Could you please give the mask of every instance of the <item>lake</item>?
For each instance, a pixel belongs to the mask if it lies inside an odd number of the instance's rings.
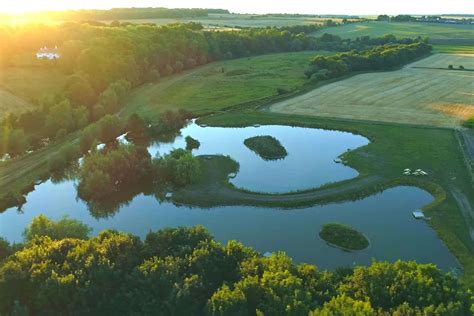
[[[177,206],[167,202],[161,202],[152,195],[139,194],[115,213],[103,218],[94,217],[85,202],[77,198],[75,179],[56,183],[49,180],[37,186],[27,197],[27,202],[19,213],[14,207],[0,214],[0,235],[11,241],[21,241],[23,231],[33,217],[43,213],[54,220],[66,215],[92,226],[94,235],[102,229],[112,228],[131,233],[144,237],[148,231],[169,227],[203,225],[222,243],[235,239],[262,252],[284,251],[297,262],[308,262],[327,269],[357,264],[369,264],[373,258],[381,260],[415,260],[421,263],[434,263],[446,271],[459,266],[455,258],[426,222],[415,220],[411,212],[433,201],[431,195],[423,190],[412,187],[396,187],[358,201],[331,204],[295,209],[264,208],[241,206],[224,206],[208,209]],[[368,143],[367,138],[343,132],[280,126],[270,126],[239,128],[227,128],[201,127],[193,123],[183,129],[181,135],[170,143],[158,143],[149,147],[150,154],[167,153],[173,148],[185,147],[184,137],[188,135],[201,141],[201,147],[194,154],[221,154],[228,155],[240,164],[240,171],[232,181],[236,186],[256,191],[269,192],[285,192],[316,187],[329,182],[344,180],[357,176],[358,172],[333,160],[348,149],[355,149]],[[329,246],[319,238],[318,233],[322,225],[329,222],[338,222],[350,225],[367,235],[371,242],[370,248],[357,252],[346,252]],[[242,144],[245,139],[256,135],[270,135],[276,137],[287,150],[288,156],[284,159],[276,161],[265,161]]]

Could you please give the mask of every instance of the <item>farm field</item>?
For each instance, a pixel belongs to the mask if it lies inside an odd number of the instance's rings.
[[[261,27],[274,26],[278,27],[299,25],[306,24],[322,24],[330,18],[308,17],[282,16],[281,17],[261,15],[243,14],[209,14],[209,17],[197,18],[190,18],[172,19],[168,18],[154,19],[139,19],[121,20],[122,22],[139,23],[152,23],[160,25],[164,25],[174,23],[185,23],[192,22],[201,23],[205,28],[222,27]],[[332,21],[339,22],[343,19],[331,18]],[[106,23],[111,21],[102,21]]]
[[[433,55],[397,71],[361,74],[322,87],[297,97],[274,104],[270,107],[270,111],[291,114],[312,115],[316,116],[410,124],[428,125],[442,127],[457,127],[464,120],[474,115],[473,87],[474,83],[474,73],[467,71],[452,71],[444,70],[411,68],[415,65],[426,67],[447,67],[447,63],[472,65],[474,56],[448,55]]]
[[[406,22],[374,22],[369,22],[348,24],[336,27],[324,28],[314,33],[315,36],[319,36],[326,33],[337,35],[343,38],[349,38],[354,39],[363,36],[380,37],[391,33],[397,37],[428,37],[433,40],[437,39],[442,40],[454,40],[465,39],[474,40],[474,26],[470,25],[454,25]]]
[[[459,54],[474,54],[474,45],[433,45],[433,52],[438,53]]]
[[[131,95],[122,114],[130,114],[136,112],[147,117],[156,117],[161,111],[179,109],[186,109],[195,113],[202,113],[219,110],[249,102],[254,102],[278,96],[278,88],[290,91],[299,89],[306,81],[303,73],[308,64],[309,59],[316,54],[325,54],[325,52],[311,52],[305,52],[274,54],[213,63],[182,74],[166,78],[158,83],[145,85],[135,90]]]

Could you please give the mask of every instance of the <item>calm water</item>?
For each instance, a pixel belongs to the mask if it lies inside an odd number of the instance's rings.
[[[228,155],[240,164],[240,169],[236,177],[230,181],[236,186],[254,191],[279,193],[314,188],[330,182],[334,182],[354,178],[359,174],[356,170],[334,162],[337,157],[349,149],[354,149],[366,145],[369,141],[364,137],[344,132],[284,126],[269,126],[238,128],[231,128],[201,127],[195,124],[190,124],[181,131],[182,137],[178,137],[171,143],[153,145],[149,150],[153,157],[158,153],[163,154],[168,152],[173,148],[185,148],[184,138],[189,135],[200,141],[201,145],[199,149],[193,151],[194,155],[215,154],[221,154]],[[289,153],[283,160],[265,161],[242,143],[246,138],[261,135],[270,135],[276,137]]]
[[[459,266],[455,259],[427,223],[413,219],[411,212],[429,203],[433,198],[425,191],[410,187],[398,187],[356,202],[350,202],[290,210],[236,206],[207,209],[179,207],[167,202],[161,203],[153,196],[138,195],[114,214],[106,218],[97,218],[93,216],[84,202],[76,198],[75,181],[66,181],[58,184],[48,181],[40,185],[27,196],[27,201],[21,212],[11,208],[0,215],[0,235],[11,241],[21,241],[23,231],[32,218],[40,214],[56,219],[66,215],[84,222],[93,228],[94,234],[104,229],[113,228],[144,237],[148,231],[167,227],[205,225],[220,243],[234,238],[262,252],[271,251],[284,251],[296,261],[313,263],[322,268],[334,268],[338,266],[370,263],[373,258],[392,261],[399,259],[434,263],[446,270]],[[222,153],[230,156],[240,163],[241,168],[234,182],[237,186],[264,191],[279,192],[314,187],[327,182],[349,178],[358,175],[354,170],[335,163],[332,160],[348,148],[355,148],[368,143],[365,138],[346,133],[273,126],[241,129],[205,128],[191,125],[183,130],[183,136],[190,135],[201,142],[201,148],[194,154]],[[365,233],[371,239],[371,246],[366,250],[348,253],[328,246],[317,236],[322,224],[335,221],[348,224]],[[242,144],[244,139],[256,135],[273,135],[286,147],[289,154],[283,161],[265,162]],[[171,149],[184,146],[184,138],[177,138],[174,143],[151,146],[150,151],[164,153]],[[299,176],[289,177],[291,172],[296,172]]]

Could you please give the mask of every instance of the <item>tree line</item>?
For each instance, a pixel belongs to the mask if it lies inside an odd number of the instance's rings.
[[[176,9],[163,8],[157,7],[159,8],[114,8],[107,10],[79,10],[51,11],[25,14],[28,18],[43,17],[46,15],[49,19],[65,21],[90,21],[113,20],[153,19],[162,19],[167,18],[171,19],[188,18],[199,18],[208,17],[209,14],[229,14],[229,10],[219,9],[184,8]]]
[[[104,231],[89,239],[90,227],[66,217],[55,223],[42,215],[34,219],[24,233],[26,243],[13,245],[0,238],[0,313],[7,315],[45,315],[66,314],[111,315],[370,315],[470,315],[474,310],[471,294],[453,275],[441,271],[433,265],[398,261],[394,263],[374,262],[368,266],[340,268],[332,272],[321,270],[311,264],[296,264],[283,252],[266,257],[236,241],[230,241],[223,245],[216,242],[211,234],[203,227],[165,229],[148,233],[143,241],[136,236],[112,230]]]
[[[306,77],[315,82],[328,79],[335,78],[346,75],[353,72],[362,71],[366,71],[387,70],[396,68],[427,54],[431,51],[432,47],[424,41],[419,41],[411,44],[388,44],[377,46],[371,49],[363,51],[354,51],[341,53],[331,56],[327,56],[317,55],[311,60],[310,65],[305,72]]]

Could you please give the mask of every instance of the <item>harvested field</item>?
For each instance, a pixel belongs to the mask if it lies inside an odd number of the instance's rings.
[[[430,57],[431,58],[426,58],[410,64],[410,67],[416,67],[439,68],[448,68],[449,65],[453,65],[454,68],[456,68],[460,65],[464,66],[467,69],[474,69],[474,54],[437,54]]]
[[[472,65],[474,57],[467,55],[434,55],[396,71],[362,74],[327,85],[300,96],[274,104],[270,107],[270,111],[291,114],[296,114],[375,121],[435,126],[440,127],[458,127],[464,119],[474,115],[474,72],[466,71],[454,71],[434,69],[412,68],[415,66],[436,67],[448,61],[452,61],[451,56],[464,65]]]

